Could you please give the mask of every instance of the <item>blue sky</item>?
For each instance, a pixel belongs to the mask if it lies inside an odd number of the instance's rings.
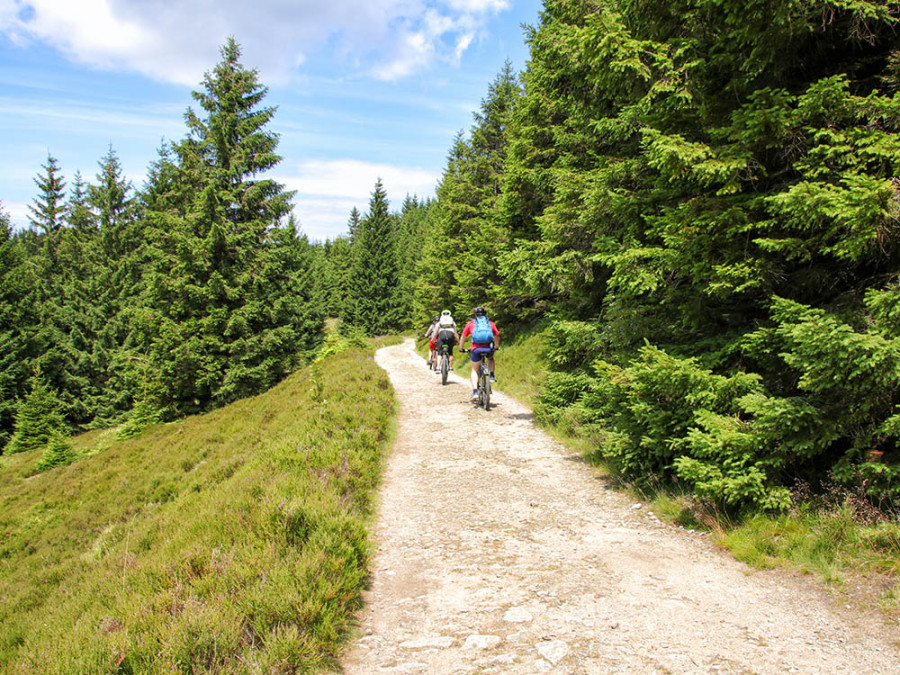
[[[37,194],[34,182],[50,152],[57,160],[69,187],[76,170],[93,182],[101,159],[112,146],[132,184],[139,188],[162,142],[184,138],[183,112],[194,103],[190,91],[200,89],[203,75],[219,61],[219,48],[230,35],[242,45],[244,66],[258,69],[261,83],[270,89],[264,104],[279,107],[270,129],[280,134],[279,152],[284,158],[272,175],[296,192],[295,211],[303,231],[318,241],[344,233],[351,207],[365,211],[376,179],[381,178],[392,204],[398,208],[406,194],[432,196],[455,134],[472,126],[472,114],[508,58],[518,71],[525,67],[527,51],[521,24],[537,25],[541,0],[173,0],[0,0],[0,202],[17,227],[27,225],[27,206]]]

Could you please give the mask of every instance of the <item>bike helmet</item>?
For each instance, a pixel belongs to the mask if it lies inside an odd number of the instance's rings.
[[[441,314],[444,316],[450,316],[451,313],[450,310],[446,309],[444,310],[443,310]]]
[[[435,316],[433,319],[433,322],[438,322],[440,318],[439,316]]]
[[[484,308],[480,306],[475,308],[474,313],[475,316],[485,316],[486,312]]]

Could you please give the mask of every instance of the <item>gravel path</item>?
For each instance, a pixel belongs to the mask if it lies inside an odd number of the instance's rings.
[[[655,673],[710,672],[765,673],[900,673],[899,633],[874,618],[846,610],[807,581],[785,573],[756,572],[714,548],[703,536],[659,523],[645,508],[603,484],[581,460],[533,425],[529,409],[495,391],[496,407],[487,413],[469,404],[468,367],[443,387],[408,342],[379,350],[375,360],[387,371],[401,403],[398,433],[381,492],[373,584],[360,620],[360,635],[341,664],[345,673]],[[502,351],[497,365],[502,387]]]

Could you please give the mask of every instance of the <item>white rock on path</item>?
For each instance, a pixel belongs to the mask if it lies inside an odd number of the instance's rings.
[[[536,645],[536,649],[541,656],[555,666],[560,661],[569,653],[569,647],[565,642],[557,640],[552,641],[542,642]]]
[[[455,641],[454,638],[447,636],[441,636],[439,637],[434,637],[420,638],[403,642],[399,646],[406,649],[448,648],[452,646]]]
[[[500,637],[492,635],[470,635],[465,641],[463,648],[466,649],[489,649],[497,646],[501,641]]]
[[[525,609],[520,607],[515,607],[509,609],[503,616],[504,621],[512,623],[524,623],[531,622],[533,618],[532,614]]]

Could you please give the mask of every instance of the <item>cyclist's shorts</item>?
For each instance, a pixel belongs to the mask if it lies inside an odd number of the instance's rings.
[[[432,350],[436,349],[437,343],[437,338],[433,337],[429,339],[429,346],[431,350]]]
[[[454,336],[452,333],[446,334],[439,333],[438,340],[438,346],[439,348],[445,345],[448,347],[450,352],[452,353],[453,347],[457,344]]]
[[[484,358],[492,358],[494,351],[493,347],[477,347],[471,351],[471,363],[478,363]]]

